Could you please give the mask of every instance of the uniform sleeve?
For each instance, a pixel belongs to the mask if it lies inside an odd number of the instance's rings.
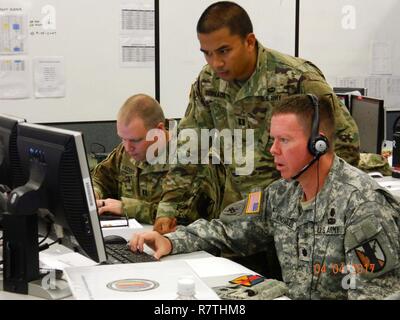
[[[179,227],[176,232],[166,235],[171,241],[173,248],[172,254],[180,253],[184,253],[202,250],[209,252],[213,254],[217,254],[222,251],[227,252],[234,252],[241,255],[247,255],[264,250],[273,240],[273,229],[267,212],[264,211],[261,215],[240,215],[235,219],[231,221],[223,221],[219,219],[215,219],[208,221],[202,219],[198,220],[186,227]],[[241,210],[245,210],[242,200],[227,207],[224,211]]]
[[[335,153],[353,166],[357,166],[360,158],[360,153],[359,149],[360,145],[358,128],[354,120],[345,106],[339,100],[325,80],[322,76],[316,73],[309,72],[304,74],[301,83],[301,93],[311,93],[319,97],[325,96],[329,95],[335,117],[336,125]]]
[[[173,248],[172,254],[191,252],[201,250],[209,252],[213,254],[217,254],[221,251],[228,252],[233,252],[243,255],[247,255],[264,250],[267,245],[273,241],[271,234],[267,233],[268,228],[261,217],[243,218],[227,223],[223,223],[220,219],[214,219],[210,221],[203,219],[198,220],[186,227],[180,226],[176,232],[167,235],[171,240]]]
[[[149,224],[153,224],[155,215],[157,211],[158,203],[153,202],[149,202],[142,200],[131,198],[121,197],[122,204],[123,214],[130,218],[134,218],[142,223]]]
[[[399,229],[397,224],[398,214],[389,204],[378,203],[370,201],[366,202],[359,206],[351,218],[346,229],[345,238],[345,245],[347,272],[343,285],[347,286],[349,299],[382,299],[400,291],[400,263],[399,256],[400,252]]]
[[[193,208],[192,204],[194,200],[193,194],[195,185],[202,185],[201,179],[207,179],[207,174],[203,174],[208,169],[203,165],[178,163],[172,166],[163,181],[163,194],[157,212],[157,217],[178,217],[186,224],[199,218],[192,209],[186,210],[188,207]],[[199,87],[199,80],[192,86],[189,104],[184,117],[180,122],[178,128],[178,133],[185,129],[196,129],[200,138],[200,128],[209,128],[213,127],[213,123],[209,109],[202,99]],[[182,156],[190,149],[189,145],[190,141],[183,143],[178,141],[178,149]],[[201,150],[197,151],[199,155],[208,153],[208,145],[207,149],[202,152]],[[178,154],[177,157],[178,161],[183,158]],[[208,184],[205,180],[203,184]]]
[[[107,158],[101,162],[93,169],[92,174],[92,179],[94,191],[98,194],[100,198],[106,198],[108,197],[118,199],[118,177],[120,165],[122,158],[123,148],[122,144],[121,144],[111,152]]]

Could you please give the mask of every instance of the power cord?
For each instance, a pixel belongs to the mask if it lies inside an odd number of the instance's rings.
[[[39,246],[39,252],[40,252],[47,249],[51,246],[57,243],[60,243],[61,239],[58,239],[56,240],[51,243],[46,243]]]

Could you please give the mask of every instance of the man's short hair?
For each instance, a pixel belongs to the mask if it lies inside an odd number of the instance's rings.
[[[312,121],[314,116],[315,108],[310,98],[305,94],[296,94],[283,99],[275,106],[271,117],[281,114],[295,114],[298,118],[300,123],[306,132],[311,136]],[[327,95],[318,98],[319,122],[319,129],[328,139],[330,143],[330,150],[333,147],[335,135],[335,119],[332,106],[332,95]]]
[[[209,6],[202,14],[197,24],[197,33],[207,34],[218,30],[225,27],[229,29],[232,35],[238,35],[244,39],[249,34],[253,32],[253,25],[246,11],[242,7],[235,3],[228,1],[220,1]]]
[[[165,117],[162,109],[159,103],[153,98],[147,95],[143,94],[138,94],[132,96],[125,101],[124,105],[120,109],[117,116],[117,121],[121,121],[124,125],[128,125],[134,117],[138,117],[142,119],[145,127],[147,130],[155,128],[160,122],[165,123]]]

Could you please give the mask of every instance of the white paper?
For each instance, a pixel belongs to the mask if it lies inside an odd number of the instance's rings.
[[[254,274],[255,272],[239,264],[225,258],[217,257],[208,257],[210,258],[189,259],[185,260],[196,273],[199,277],[203,278],[212,277],[232,275],[245,274]]]
[[[121,6],[120,29],[120,67],[154,67],[155,59],[155,19],[154,0],[133,0],[129,1],[125,0]]]
[[[73,295],[77,299],[85,299],[96,300],[100,299],[109,300],[172,300],[176,298],[177,282],[180,277],[187,276],[193,277],[195,283],[196,297],[200,300],[219,300],[217,294],[202,281],[186,262],[179,260],[177,261],[152,262],[129,264],[103,265],[92,267],[88,267],[66,268],[64,271]],[[129,292],[117,291],[106,286],[118,280],[129,280],[136,279],[149,280],[157,282],[158,286],[150,290],[137,292]]]
[[[0,13],[0,54],[23,54],[27,53],[26,47],[27,35],[27,16],[23,14],[15,13]]]
[[[365,88],[366,86],[368,92],[368,96],[378,98],[383,100],[386,94],[386,82],[384,77],[375,76],[365,77]]]
[[[120,36],[120,59],[121,67],[153,67],[155,62],[155,56],[154,33],[150,32],[145,33],[143,31],[141,35],[125,36]]]
[[[389,181],[378,181],[378,184],[381,186],[386,188],[390,191],[395,191],[400,190],[400,181],[396,181],[393,180]]]
[[[100,220],[100,224],[102,228],[122,227],[128,227],[128,221],[125,219],[118,219],[114,220]]]
[[[134,30],[154,30],[155,26],[155,19],[154,0],[135,0],[127,1],[125,0],[121,7],[121,32],[128,32]]]
[[[371,75],[392,75],[392,47],[390,42],[380,41],[372,41],[371,44]]]
[[[336,82],[335,80],[336,85],[334,86],[339,87],[356,88],[360,88],[364,87],[364,78],[362,77],[353,77],[347,76],[345,77],[336,77]]]
[[[44,98],[65,97],[65,74],[64,69],[65,69],[63,57],[38,57],[34,59],[34,96],[37,98]]]
[[[128,241],[129,241],[134,233],[140,232],[144,231],[144,230],[143,226],[134,219],[129,219],[129,227],[126,226],[122,227],[115,226],[111,228],[107,227],[102,227],[102,232],[104,237],[111,235],[118,235],[124,238]],[[104,221],[107,222],[111,222],[109,221]],[[116,220],[112,220],[110,221],[114,221]]]
[[[25,58],[20,57],[14,59],[10,58],[0,58],[0,99],[15,99],[28,98],[30,94],[29,93],[29,80],[30,78],[28,73],[27,62]]]
[[[53,269],[63,270],[68,267],[73,267],[94,266],[98,264],[90,259],[80,254],[75,252],[71,252],[59,255],[55,254],[48,254],[44,252],[40,252],[40,263],[42,268]]]

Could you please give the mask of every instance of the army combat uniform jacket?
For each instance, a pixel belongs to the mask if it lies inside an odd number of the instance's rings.
[[[263,250],[270,241],[274,241],[284,280],[289,289],[288,297],[295,299],[381,299],[400,290],[399,256],[400,252],[399,219],[400,207],[394,198],[367,175],[336,156],[332,167],[323,187],[315,199],[307,203],[302,203],[303,193],[301,186],[295,181],[288,182],[282,179],[272,184],[264,190],[262,209],[258,214],[249,214],[245,212],[256,211],[253,205],[249,209],[248,200],[243,200],[227,207],[226,211],[240,216],[225,223],[218,219],[207,222],[200,220],[186,227],[179,227],[175,233],[167,234],[173,244],[173,253],[203,250],[215,253],[217,249],[230,250],[244,255],[249,253]]]
[[[196,82],[192,85],[189,104],[185,116],[179,123],[179,130],[190,128],[218,129],[220,133],[224,129],[234,129],[243,131],[242,137],[246,137],[244,130],[249,129],[254,129],[254,169],[251,174],[239,175],[236,169],[241,166],[233,160],[231,164],[226,164],[227,171],[233,180],[232,185],[243,199],[257,185],[261,190],[280,177],[279,173],[275,168],[272,156],[269,151],[273,141],[269,137],[271,113],[276,103],[283,98],[293,94],[310,93],[320,97],[327,95],[331,97],[336,123],[336,129],[335,152],[349,163],[357,166],[359,159],[359,139],[357,126],[346,108],[333,93],[331,87],[327,84],[321,71],[313,64],[302,59],[293,57],[265,48],[258,42],[258,55],[256,69],[249,80],[242,84],[225,81],[217,77],[209,66],[205,66],[201,72]],[[175,192],[174,188],[177,184],[174,172],[170,172],[166,178],[167,183],[166,194]],[[162,199],[163,207],[158,211],[160,215],[173,215],[173,210],[167,210],[173,201],[172,197]],[[181,165],[180,174],[187,170],[188,165]]]
[[[92,175],[94,190],[101,199],[110,198],[122,200],[123,212],[126,216],[137,219],[141,223],[153,224],[156,218],[157,211],[163,192],[163,184],[165,176],[172,166],[168,164],[150,164],[145,161],[136,161],[126,153],[122,143],[112,151],[108,157],[94,168]],[[190,188],[175,198],[174,208],[178,214],[180,224],[187,224],[199,218],[209,219],[218,217],[221,210],[220,198],[222,200],[221,189],[224,183],[219,181],[225,179],[224,175],[223,168],[203,165],[199,173],[193,175]]]

